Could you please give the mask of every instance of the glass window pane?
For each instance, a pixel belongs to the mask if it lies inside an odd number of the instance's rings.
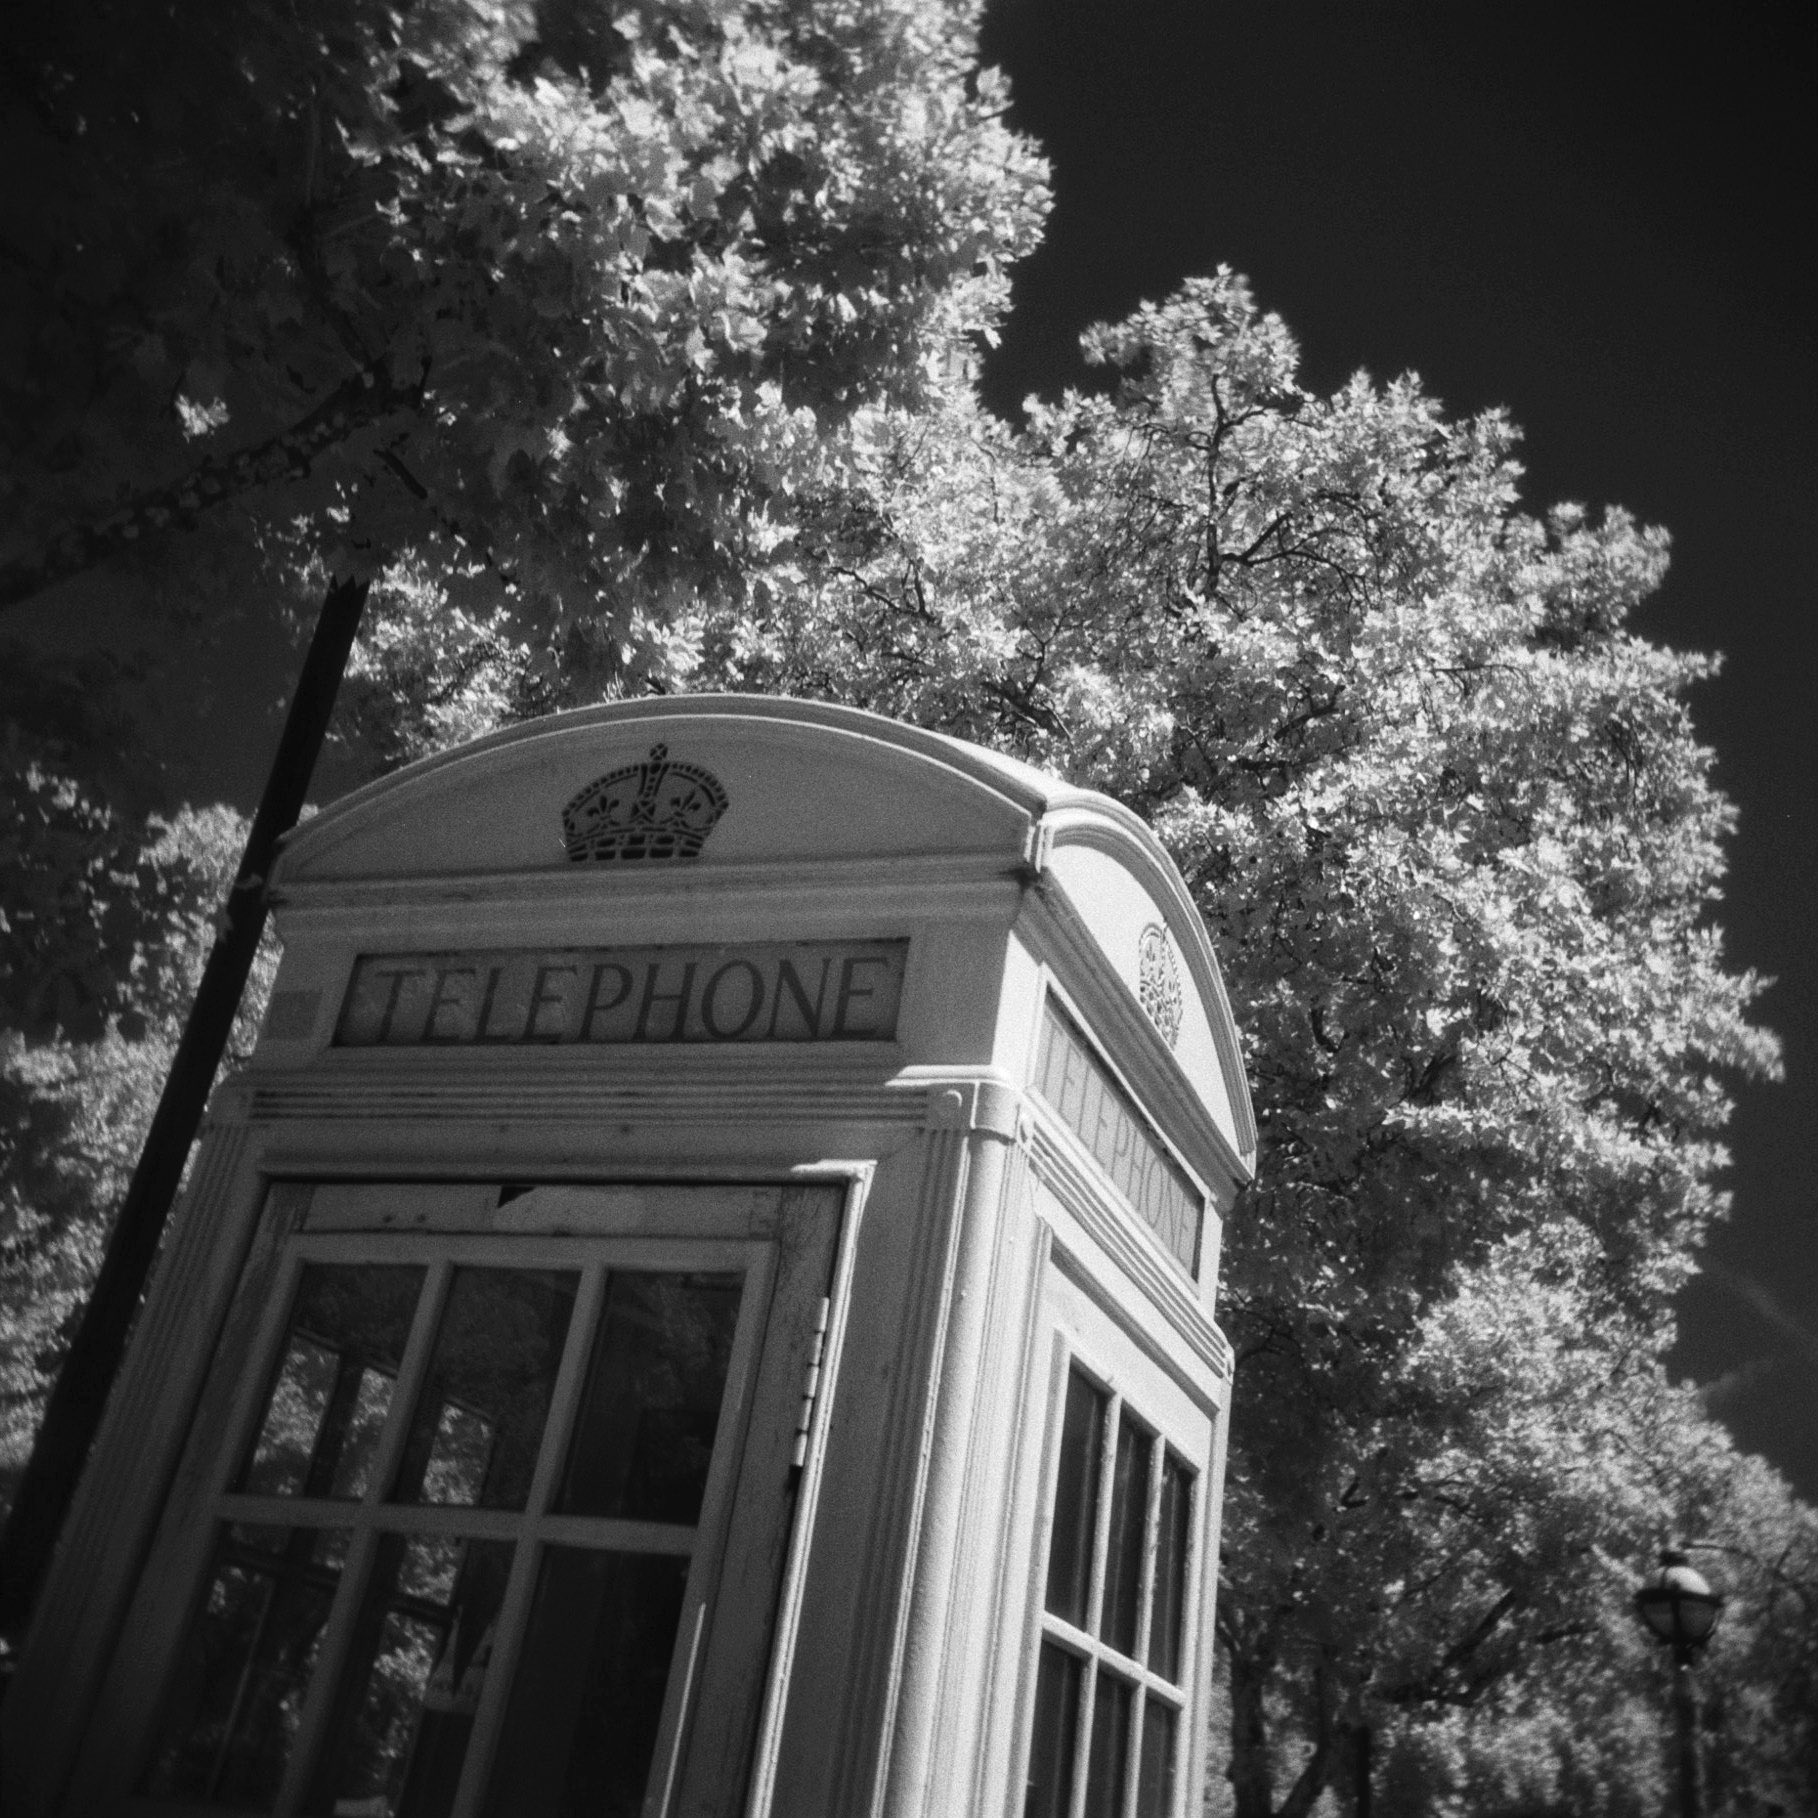
[[[369,1588],[358,1612],[322,1764],[307,1810],[324,1814],[360,1814],[362,1818],[448,1818],[494,1643],[494,1628],[514,1552],[509,1542],[386,1535],[379,1542]]]
[[[365,1496],[370,1484],[371,1469],[389,1410],[396,1379],[395,1369],[387,1370],[368,1365],[361,1369],[353,1398],[352,1410],[329,1489],[330,1496],[358,1500]]]
[[[1023,1818],[1067,1818],[1071,1803],[1083,1663],[1079,1658],[1050,1643],[1043,1643],[1040,1650]]]
[[[1153,1451],[1153,1436],[1125,1412],[1120,1417],[1113,1470],[1112,1493],[1100,1634],[1107,1643],[1126,1655],[1134,1656],[1137,1643],[1150,1461]]]
[[[1176,1753],[1177,1712],[1151,1695],[1146,1702],[1139,1773],[1136,1818],[1173,1818]]]
[[[740,1276],[614,1272],[611,1278],[563,1480],[554,1507],[564,1513],[693,1524],[698,1519],[725,1386],[741,1292]]]
[[[462,1268],[455,1269],[400,1473],[396,1500],[503,1509],[524,1508],[580,1278],[573,1272]]]
[[[311,1264],[304,1266],[286,1340],[264,1410],[257,1440],[237,1487],[256,1495],[360,1497],[390,1405],[391,1393],[425,1272],[420,1266]]]
[[[346,1552],[346,1532],[234,1525],[225,1528],[218,1542],[206,1593],[177,1661],[157,1745],[141,1789],[155,1797],[184,1798],[203,1803],[263,1807],[278,1791],[299,1722],[322,1630],[333,1600]]]
[[[545,1553],[492,1775],[487,1809],[493,1818],[637,1818],[643,1807],[687,1577],[687,1558],[550,1547]]]
[[[1182,1626],[1191,1534],[1192,1486],[1195,1474],[1170,1448],[1166,1452],[1160,1489],[1151,1627],[1148,1651],[1149,1668],[1174,1683],[1179,1683],[1182,1666]]]
[[[1076,1369],[1069,1375],[1055,1488],[1045,1604],[1050,1611],[1081,1628],[1086,1625],[1100,1473],[1101,1437],[1106,1398]]]
[[[1121,1818],[1125,1776],[1129,1758],[1129,1742],[1133,1686],[1102,1670],[1098,1673],[1091,1726],[1090,1753],[1083,1818]]]

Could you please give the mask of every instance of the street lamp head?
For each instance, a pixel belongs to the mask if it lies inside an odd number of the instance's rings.
[[[1675,1649],[1676,1654],[1689,1656],[1704,1645],[1714,1629],[1724,1602],[1702,1575],[1690,1567],[1683,1552],[1668,1549],[1659,1555],[1662,1569],[1657,1580],[1638,1591],[1634,1599],[1637,1612],[1656,1638]]]

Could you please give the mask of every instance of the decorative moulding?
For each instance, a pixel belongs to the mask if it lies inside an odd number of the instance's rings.
[[[646,758],[613,770],[583,788],[564,807],[561,818],[567,856],[574,862],[661,861],[698,858],[706,839],[728,806],[729,798],[721,782],[703,766],[671,759],[665,742],[653,743]]]
[[[1145,1012],[1172,1049],[1178,1045],[1183,1008],[1183,996],[1179,970],[1174,958],[1166,928],[1152,923],[1142,931],[1139,955],[1140,1001]]]
[[[1248,1122],[1248,1095],[1230,1106],[1236,1129],[1228,1132],[1208,1113],[1207,1101],[1129,990],[1104,976],[1098,944],[1071,901],[1060,892],[1033,894],[1018,928],[1035,959],[1049,965],[1062,988],[1062,1005],[1094,1036],[1103,1055],[1115,1057],[1111,1070],[1142,1105],[1181,1161],[1217,1204],[1227,1204],[1234,1191],[1253,1176],[1254,1137]],[[1236,1145],[1247,1134],[1251,1134],[1248,1152]]]

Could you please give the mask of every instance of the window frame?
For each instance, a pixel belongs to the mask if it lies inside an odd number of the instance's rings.
[[[659,1192],[715,1196],[707,1234],[653,1229],[646,1209],[620,1229],[550,1229],[548,1217],[514,1218],[503,1190],[497,1212],[476,1217],[475,1182],[445,1183],[462,1208],[437,1228],[341,1218],[315,1229],[307,1200],[261,1181],[260,1239],[242,1270],[231,1314],[88,1734],[112,1737],[104,1764],[92,1742],[72,1790],[80,1807],[160,1818],[248,1809],[136,1792],[154,1750],[178,1657],[209,1586],[219,1538],[230,1523],[346,1532],[346,1553],[277,1797],[263,1810],[292,1815],[308,1798],[381,1535],[509,1540],[515,1546],[493,1651],[461,1772],[454,1818],[477,1818],[483,1807],[544,1559],[550,1546],[683,1555],[690,1561],[644,1804],[647,1815],[679,1810],[690,1779],[723,1780],[737,1769],[694,1721],[705,1683],[736,1654],[756,1676],[751,1721],[775,1644],[774,1597],[741,1596],[739,1554],[780,1555],[796,1514],[793,1476],[781,1476],[766,1508],[743,1506],[756,1422],[782,1430],[784,1449],[793,1441],[801,1377],[776,1352],[792,1348],[806,1292],[826,1297],[849,1183],[824,1180],[733,1184],[738,1194],[771,1203],[772,1217],[732,1218],[722,1205],[729,1182],[643,1182]],[[606,1294],[614,1271],[741,1275],[741,1296],[701,1508],[694,1526],[553,1513]],[[580,1278],[546,1412],[531,1486],[521,1511],[387,1500],[429,1370],[450,1283],[461,1266],[575,1270]],[[360,1499],[256,1494],[233,1487],[253,1449],[287,1336],[303,1269],[310,1263],[422,1266],[425,1270],[365,1490]],[[807,1222],[786,1214],[791,1195],[817,1196]],[[340,1188],[350,1183],[328,1174],[296,1186]],[[580,1190],[615,1192],[613,1183],[593,1182]]]
[[[1037,1538],[1032,1553],[1011,1811],[1023,1818],[1033,1743],[1040,1655],[1051,1644],[1080,1660],[1084,1668],[1077,1708],[1067,1818],[1083,1818],[1088,1790],[1093,1717],[1099,1679],[1107,1670],[1132,1690],[1123,1784],[1117,1799],[1116,1818],[1135,1818],[1144,1716],[1151,1697],[1175,1711],[1173,1791],[1166,1818],[1186,1818],[1201,1693],[1210,1497],[1219,1409],[1198,1388],[1159,1359],[1098,1295],[1078,1281],[1057,1244],[1050,1258],[1044,1302],[1050,1354],[1043,1381],[1029,1385],[1041,1435]],[[1092,1548],[1085,1629],[1047,1609],[1047,1589],[1069,1378],[1076,1369],[1105,1401],[1097,1436],[1099,1492],[1092,1516]],[[1135,1656],[1127,1655],[1101,1637],[1117,1436],[1124,1409],[1150,1435]],[[1187,1519],[1188,1554],[1182,1586],[1178,1681],[1149,1667],[1163,1462],[1170,1451],[1192,1472]]]

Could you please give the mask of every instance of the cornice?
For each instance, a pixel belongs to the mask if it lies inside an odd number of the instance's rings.
[[[885,1129],[973,1131],[1011,1141],[1018,1132],[1022,1096],[1014,1084],[991,1069],[916,1067],[886,1077],[854,1078],[850,1070],[815,1065],[759,1078],[737,1065],[684,1071],[640,1069],[635,1075],[569,1063],[557,1055],[535,1070],[464,1064],[478,1056],[438,1056],[428,1065],[404,1068],[363,1055],[353,1065],[245,1072],[223,1087],[217,1103],[221,1116],[261,1124],[309,1122],[422,1125],[640,1127],[856,1124]]]
[[[692,913],[750,905],[772,914],[789,911],[820,922],[884,908],[894,919],[959,911],[1012,913],[1029,875],[1022,862],[1002,855],[931,852],[807,862],[737,861],[708,866],[684,863],[646,871],[565,865],[529,872],[424,875],[398,878],[297,881],[274,888],[271,900],[280,920],[322,930],[344,922],[364,932],[393,918],[416,926],[426,914],[470,915],[474,909],[499,908],[565,917],[581,912],[629,917],[644,913],[674,916],[680,903]]]

